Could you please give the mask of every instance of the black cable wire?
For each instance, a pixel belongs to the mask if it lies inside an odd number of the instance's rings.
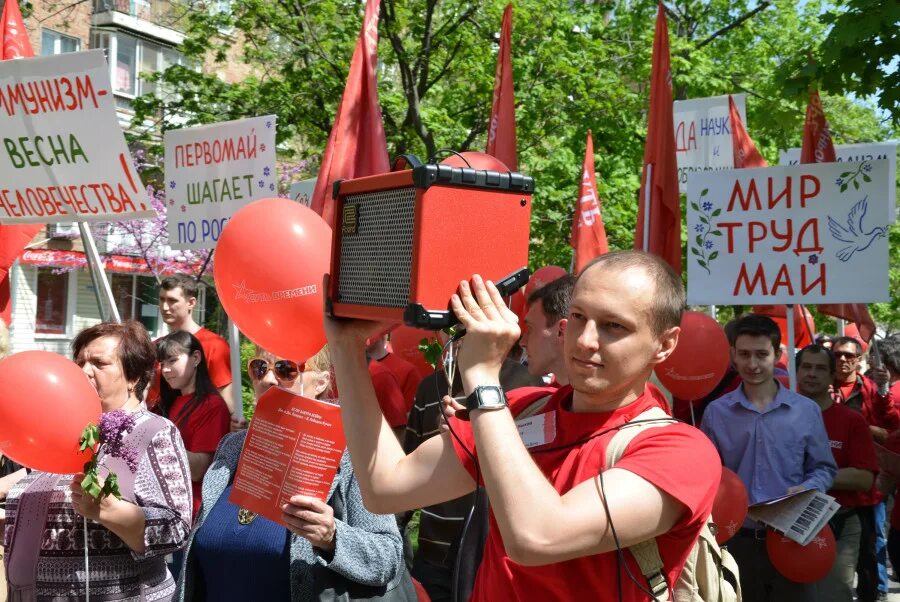
[[[437,150],[428,160],[429,163],[433,163],[441,153],[447,153],[455,155],[461,159],[469,168],[473,168],[465,156],[458,152],[454,150],[447,148],[443,148]]]
[[[628,576],[640,591],[648,595],[652,601],[657,599],[653,592],[645,588],[643,583],[634,577],[624,556],[624,551],[621,546],[611,516],[605,496],[605,487],[603,481],[603,470],[598,474],[601,491],[601,500],[616,547],[616,563],[617,569],[616,573],[618,598],[619,602],[623,601],[621,575],[621,570],[623,565]]]

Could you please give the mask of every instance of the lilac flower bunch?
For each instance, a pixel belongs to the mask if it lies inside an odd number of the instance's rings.
[[[84,429],[80,442],[80,451],[91,450],[91,458],[84,466],[84,477],[81,482],[82,489],[94,498],[100,498],[112,495],[118,499],[122,499],[117,482],[117,475],[111,471],[101,485],[98,470],[98,459],[101,454],[121,458],[133,473],[138,469],[138,451],[125,441],[125,436],[135,428],[134,415],[121,409],[101,415],[100,426],[90,424]]]

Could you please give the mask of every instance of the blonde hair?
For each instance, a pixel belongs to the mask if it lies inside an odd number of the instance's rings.
[[[305,367],[305,371],[310,371],[327,374],[329,382],[327,387],[319,397],[327,398],[334,393],[334,376],[332,359],[327,344],[315,354],[304,362]],[[257,344],[255,347],[255,356],[265,358],[276,358],[280,357]]]

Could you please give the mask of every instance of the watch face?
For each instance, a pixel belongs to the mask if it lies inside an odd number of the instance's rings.
[[[483,389],[480,396],[482,404],[487,405],[496,405],[501,402],[500,392],[496,388]]]

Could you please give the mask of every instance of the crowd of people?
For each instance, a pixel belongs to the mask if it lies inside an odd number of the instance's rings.
[[[122,496],[96,499],[81,490],[82,474],[58,475],[30,470],[0,456],[5,581],[0,588],[12,600],[135,600],[404,600],[463,601],[599,599],[613,601],[670,600],[711,512],[723,466],[737,473],[753,503],[811,489],[828,492],[841,506],[830,522],[838,553],[828,576],[816,583],[797,583],[780,574],[767,555],[765,526],[748,518],[727,545],[738,564],[743,600],[757,602],[817,600],[874,602],[887,594],[887,562],[900,562],[900,505],[887,515],[900,476],[878,460],[900,446],[900,335],[880,340],[864,373],[865,343],[850,337],[822,337],[796,352],[797,392],[785,386],[782,332],[771,318],[749,313],[725,325],[730,349],[730,369],[706,399],[675,402],[651,382],[652,372],[677,346],[685,297],[681,280],[661,259],[631,250],[601,255],[582,270],[530,291],[522,324],[493,285],[476,275],[460,284],[450,303],[465,330],[464,338],[439,333],[447,361],[424,379],[392,349],[384,323],[326,319],[327,346],[301,363],[258,348],[246,366],[256,401],[272,386],[340,405],[347,446],[325,500],[296,495],[284,505],[280,523],[232,503],[230,496],[248,425],[235,417],[228,343],[193,320],[198,285],[190,276],[170,276],[162,281],[158,301],[170,333],[154,342],[139,322],[101,323],[83,330],[72,342],[72,356],[97,391],[105,417],[134,423],[123,441],[134,457],[101,459],[102,473],[115,469]],[[652,571],[637,556],[651,541],[659,562]],[[622,432],[636,426],[625,447],[613,451]],[[685,420],[658,420],[660,410]],[[418,526],[416,542],[409,537],[411,523]],[[0,354],[9,350],[0,330]]]

